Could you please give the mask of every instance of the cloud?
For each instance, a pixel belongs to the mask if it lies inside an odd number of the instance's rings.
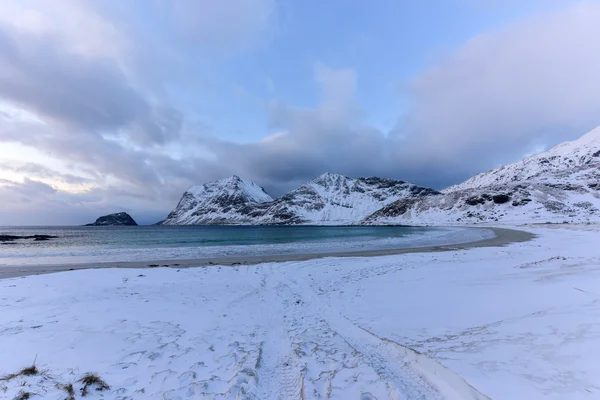
[[[9,101],[36,114],[45,121],[72,128],[85,129],[98,134],[124,129],[129,130],[131,139],[142,145],[161,143],[174,139],[178,136],[180,124],[178,111],[162,106],[153,106],[144,95],[133,87],[116,64],[105,59],[66,53],[62,52],[60,43],[51,38],[20,33],[16,36],[0,26],[0,96]]]
[[[406,84],[403,93],[411,106],[391,132],[381,132],[364,121],[365,111],[356,103],[355,92],[359,82],[358,74],[351,69],[336,69],[318,64],[315,78],[321,89],[321,99],[315,108],[301,109],[276,101],[269,108],[271,126],[281,133],[258,143],[241,145],[215,140],[207,145],[217,156],[217,165],[227,158],[226,172],[237,169],[277,190],[288,189],[290,185],[326,171],[337,172],[354,176],[371,174],[400,178],[439,189],[501,164],[516,161],[531,151],[576,138],[600,123],[600,40],[600,3],[585,2],[569,8],[525,20],[475,37]]]
[[[527,20],[502,29],[475,37],[439,64],[420,75],[407,87],[413,107],[394,133],[408,138],[405,143],[415,155],[411,160],[426,152],[450,169],[468,158],[470,166],[464,171],[470,173],[518,158],[533,147],[574,138],[600,123],[600,42],[594,38],[600,37],[600,3],[582,3],[552,14]]]
[[[0,5],[0,142],[18,143],[44,154],[44,166],[34,158],[19,160],[19,154],[10,155],[11,161],[3,161],[0,170],[24,178],[22,183],[5,184],[0,195],[6,212],[2,222],[15,219],[10,210],[23,210],[22,204],[28,203],[27,208],[66,214],[62,209],[68,206],[76,208],[91,217],[110,203],[120,208],[135,203],[156,214],[156,206],[150,202],[160,199],[160,208],[190,182],[190,171],[177,166],[178,160],[160,154],[156,149],[179,139],[184,115],[167,100],[161,90],[164,82],[155,80],[152,85],[144,84],[153,79],[153,68],[148,75],[135,55],[139,38],[122,26],[119,20],[107,20],[108,16],[98,12],[99,3],[88,1],[57,0],[51,7],[44,1],[21,2],[8,0]],[[52,187],[35,179],[81,186],[77,193],[70,193]],[[56,171],[51,166],[52,160],[61,165],[73,165],[74,174]],[[163,49],[156,46],[153,50],[154,64],[162,64]],[[177,171],[181,176],[171,176],[169,171]],[[41,196],[33,196],[37,188]],[[143,55],[150,54],[147,46]],[[95,200],[90,202],[93,191]]]
[[[600,3],[586,2],[476,36],[404,85],[402,95],[410,106],[391,132],[382,131],[368,123],[369,111],[356,97],[361,84],[360,69],[351,65],[340,68],[322,63],[315,64],[313,78],[319,97],[313,106],[303,107],[275,98],[264,103],[268,128],[260,141],[240,143],[219,137],[180,106],[197,86],[185,91],[179,104],[176,90],[195,80],[213,56],[251,48],[267,35],[278,15],[275,0],[238,0],[234,6],[227,2],[195,0],[143,2],[145,11],[140,13],[139,2],[109,2],[70,0],[55,2],[7,0],[0,5],[0,143],[15,142],[36,149],[50,159],[75,168],[65,169],[27,159],[0,167],[26,179],[1,183],[0,198],[6,206],[0,213],[3,222],[14,217],[15,212],[43,217],[45,211],[64,217],[66,222],[83,223],[105,212],[144,210],[143,222],[165,215],[188,185],[240,173],[278,195],[327,170],[352,176],[374,175],[397,178],[440,189],[500,163],[514,161],[531,150],[576,137],[600,122],[600,18]],[[88,185],[91,189],[72,194],[41,181]]]
[[[22,183],[4,180],[1,183],[4,189],[11,191],[20,197],[21,201],[30,202],[34,197],[41,198],[45,198],[56,193],[56,189],[45,183],[27,178],[26,177]]]
[[[115,187],[95,188],[79,193],[72,193],[60,190],[45,183],[34,179],[25,178],[22,182],[0,179],[0,196],[4,205],[0,210],[0,225],[36,225],[45,224],[49,225],[80,224],[91,222],[101,215],[122,211],[130,213],[139,223],[150,224],[158,221],[165,216],[162,206],[157,207],[156,203],[147,197],[136,192],[130,193],[122,187]],[[131,202],[132,197],[138,201],[134,207]]]
[[[355,93],[358,78],[355,70],[347,68],[336,69],[318,63],[315,68],[315,81],[319,87],[320,96],[318,105],[312,108],[298,108],[278,101],[271,103],[268,109],[271,127],[282,130],[278,134],[270,135],[255,143],[240,144],[209,137],[204,138],[204,146],[215,156],[213,163],[214,178],[242,171],[248,178],[256,180],[276,196],[326,171],[332,171],[355,176],[380,174],[389,175],[385,165],[386,139],[383,133],[362,123],[360,116],[362,112],[356,102]]]
[[[345,68],[335,69],[320,63],[315,66],[315,81],[320,86],[321,94],[319,109],[321,116],[324,120],[335,121],[342,121],[351,122],[360,112],[359,108],[356,104],[357,74],[355,70],[350,68]]]
[[[84,184],[92,182],[92,179],[72,174],[58,172],[40,164],[28,162],[4,162],[0,161],[0,170],[24,174],[31,177],[35,177],[43,179],[51,179],[70,184]]]

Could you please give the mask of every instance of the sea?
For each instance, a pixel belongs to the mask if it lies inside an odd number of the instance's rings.
[[[494,234],[492,230],[457,227],[415,227],[393,226],[382,227],[356,226],[143,226],[121,227],[79,227],[0,227],[0,235],[28,236],[33,235],[51,235],[57,237],[46,241],[22,239],[0,243],[0,265],[6,266],[29,265],[48,265],[159,260],[208,259],[232,257],[302,254],[319,254],[412,248],[425,246],[458,244],[492,238]]]

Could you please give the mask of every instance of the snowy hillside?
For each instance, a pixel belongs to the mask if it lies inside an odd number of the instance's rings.
[[[414,225],[435,224],[457,224],[500,221],[505,222],[583,222],[600,220],[600,128],[596,128],[576,141],[566,142],[547,151],[478,175],[460,184],[444,190],[443,194],[424,198],[403,199],[379,210],[363,222],[367,224],[410,224]]]
[[[190,225],[243,223],[247,222],[247,211],[253,205],[274,200],[258,185],[234,175],[228,178],[190,187],[183,195],[175,210],[171,212],[161,224],[168,225]]]
[[[572,184],[576,182],[586,182],[594,180],[598,183],[598,166],[600,162],[600,126],[574,141],[562,143],[545,152],[528,157],[520,161],[486,172],[477,175],[458,185],[452,186],[442,191],[446,193],[467,189],[480,188],[486,186],[521,182],[526,180],[531,181],[568,184]]]
[[[185,193],[175,211],[171,213],[164,223],[168,225],[217,224],[314,224],[321,225],[350,224],[358,222],[384,206],[403,198],[436,194],[436,191],[401,181],[373,177],[352,179],[341,175],[326,173],[275,200],[271,199],[262,189],[253,183],[236,178],[245,184],[236,186],[236,190],[231,189],[231,178],[191,188]]]
[[[340,224],[351,224],[360,221],[377,210],[386,205],[403,198],[436,194],[436,191],[401,181],[373,177],[355,179],[336,174],[326,173],[275,200],[258,220],[261,223],[297,223],[325,225]]]

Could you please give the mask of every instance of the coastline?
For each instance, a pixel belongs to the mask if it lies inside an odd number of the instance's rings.
[[[260,256],[243,256],[172,260],[158,260],[117,262],[95,263],[81,263],[58,265],[34,265],[12,266],[0,266],[0,280],[4,279],[76,270],[114,268],[123,268],[136,269],[160,267],[181,268],[189,268],[211,266],[233,266],[298,261],[327,258],[372,257],[416,253],[427,253],[460,250],[483,247],[502,247],[513,243],[526,242],[536,237],[535,233],[514,229],[491,227],[471,227],[477,229],[485,229],[493,231],[495,236],[493,238],[458,244],[429,246],[408,248],[321,253],[272,255]]]
[[[265,263],[252,266],[200,268],[89,269],[75,273],[50,274],[1,280],[0,312],[0,353],[6,355],[0,375],[17,374],[34,359],[43,376],[25,376],[2,383],[10,399],[22,391],[64,396],[61,387],[91,370],[111,386],[107,396],[184,397],[207,397],[244,395],[257,398],[295,397],[288,388],[304,387],[316,397],[357,398],[367,392],[378,398],[387,398],[391,387],[405,392],[408,397],[484,399],[493,398],[585,399],[600,393],[595,377],[599,375],[599,305],[595,289],[600,285],[600,254],[597,247],[600,225],[514,226],[535,234],[535,240],[510,244],[508,240],[527,239],[517,230],[498,230],[496,239],[436,249],[411,249],[411,254],[380,257],[325,258],[285,263]],[[372,361],[394,359],[393,363]]]

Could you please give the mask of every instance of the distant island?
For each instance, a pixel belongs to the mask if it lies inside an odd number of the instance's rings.
[[[94,223],[87,224],[83,226],[136,226],[138,225],[134,219],[126,212],[121,212],[99,217]]]

